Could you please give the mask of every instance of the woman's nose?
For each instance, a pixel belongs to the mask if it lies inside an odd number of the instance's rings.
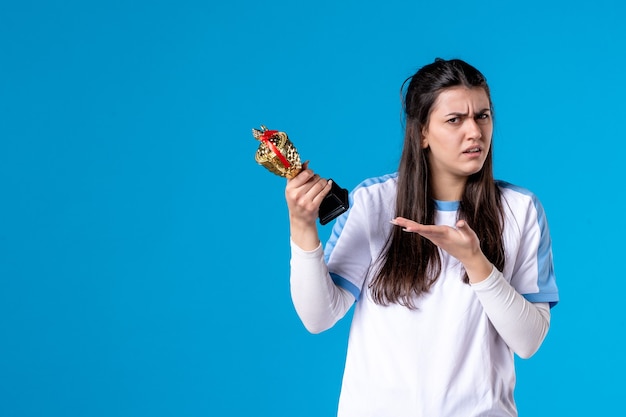
[[[467,118],[466,120],[467,128],[467,135],[468,139],[480,139],[482,136],[482,130],[478,124],[477,121],[471,118]]]

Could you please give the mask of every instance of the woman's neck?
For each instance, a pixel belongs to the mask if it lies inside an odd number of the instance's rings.
[[[439,177],[431,180],[433,198],[440,201],[460,201],[463,195],[467,179],[468,178],[450,177]]]

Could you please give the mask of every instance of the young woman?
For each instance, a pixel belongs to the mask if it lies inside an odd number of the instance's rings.
[[[404,146],[397,173],[366,180],[351,192],[351,209],[336,220],[330,239],[322,250],[316,222],[319,205],[330,189],[330,183],[307,168],[286,184],[286,198],[289,210],[291,241],[291,294],[298,315],[308,330],[316,334],[333,326],[355,303],[338,412],[338,417],[461,416],[516,416],[514,354],[526,359],[536,352],[549,330],[550,308],[559,301],[554,277],[550,237],[545,214],[539,200],[528,190],[493,179],[492,157],[493,109],[487,81],[477,69],[460,60],[435,60],[410,77],[404,96],[406,123]]]

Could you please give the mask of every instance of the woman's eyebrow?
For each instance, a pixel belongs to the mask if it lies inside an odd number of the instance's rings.
[[[456,112],[452,112],[445,115],[446,117],[449,116],[465,117],[468,116],[468,113]],[[477,114],[482,114],[486,112],[490,112],[492,110],[489,108],[485,108],[479,111],[475,113]]]

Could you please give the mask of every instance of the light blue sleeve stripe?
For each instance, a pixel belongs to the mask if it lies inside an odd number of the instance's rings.
[[[535,303],[549,303],[550,309],[558,303],[558,293],[551,294],[545,293],[532,293],[530,294],[522,294],[523,297],[530,302]]]
[[[358,301],[360,296],[360,289],[355,285],[346,279],[334,273],[329,273],[334,283],[338,286],[345,289],[351,293],[355,297],[355,301]]]
[[[537,211],[538,223],[541,232],[541,236],[538,251],[538,281],[539,293],[548,296],[552,296],[551,300],[545,300],[551,302],[551,307],[557,304],[559,300],[554,271],[551,246],[551,241],[546,216],[543,208],[536,197],[533,194],[533,202]]]
[[[524,188],[502,181],[497,181],[499,186],[510,189],[530,197],[536,210],[538,226],[540,230],[540,240],[537,252],[538,280],[537,284],[539,289],[539,293],[523,294],[525,298],[532,302],[549,302],[551,308],[559,302],[559,298],[553,264],[551,241],[546,215],[542,205],[535,194]]]

